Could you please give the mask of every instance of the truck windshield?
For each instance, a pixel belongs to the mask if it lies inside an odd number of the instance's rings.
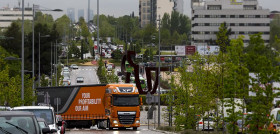
[[[53,117],[52,110],[50,109],[18,109],[14,111],[26,111],[33,112],[36,117],[39,118],[43,118],[48,124],[49,126],[49,124],[53,124],[54,120],[53,122]]]
[[[113,98],[113,105],[116,106],[138,106],[139,104],[139,95],[132,95],[134,96],[130,95],[114,95]]]
[[[276,120],[279,121],[280,121],[280,111],[277,112]]]

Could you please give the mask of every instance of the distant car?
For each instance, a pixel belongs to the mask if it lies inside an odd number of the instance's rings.
[[[113,69],[113,65],[112,64],[108,64],[107,66],[107,70],[110,71],[114,70]]]
[[[198,123],[199,124],[198,128],[195,128],[200,131],[203,130],[201,131],[208,130],[214,130],[214,121],[213,117],[210,116],[209,118],[207,117],[202,118],[204,119],[201,118]],[[209,126],[208,124],[209,121]]]
[[[112,57],[111,54],[107,54],[106,53],[105,58],[111,58]]]
[[[63,71],[63,76],[65,77],[69,77],[70,76],[70,72],[68,71]]]
[[[78,66],[75,64],[73,64],[69,67],[73,69],[78,69]]]
[[[77,82],[78,83],[83,83],[84,81],[84,77],[78,77],[76,78]]]
[[[50,128],[46,128],[40,129],[36,118],[34,114],[32,112],[22,111],[0,111],[0,133],[7,134],[24,134],[22,133],[31,134],[44,134],[49,133],[51,132]]]

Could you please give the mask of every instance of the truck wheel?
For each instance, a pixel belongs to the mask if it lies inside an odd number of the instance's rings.
[[[110,120],[108,118],[107,123],[107,128],[108,126],[109,130],[113,130],[112,126],[111,128],[110,125]]]
[[[137,127],[133,127],[133,130],[137,130]]]

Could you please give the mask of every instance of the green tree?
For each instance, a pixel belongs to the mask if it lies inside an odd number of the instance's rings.
[[[253,36],[250,36],[250,42],[255,42],[251,49],[247,52],[246,62],[250,71],[251,72],[255,74],[255,77],[251,77],[250,79],[251,81],[250,86],[251,84],[252,88],[248,89],[256,94],[256,96],[251,97],[251,103],[248,104],[248,109],[252,110],[252,115],[248,116],[252,119],[248,121],[248,125],[249,124],[254,127],[250,127],[250,132],[253,133],[260,133],[260,129],[258,128],[263,128],[264,131],[267,131],[267,127],[263,126],[268,126],[272,119],[270,115],[270,110],[273,106],[272,102],[275,97],[280,95],[278,94],[273,93],[273,89],[271,81],[279,82],[279,67],[277,66],[273,66],[273,61],[270,59],[266,57],[266,55],[261,53],[265,48],[265,46],[261,38],[261,36],[257,35]]]
[[[220,47],[220,52],[226,53],[227,52],[226,47],[230,45],[230,41],[229,36],[231,32],[231,29],[229,29],[226,27],[226,23],[222,23],[219,28],[219,30],[217,34],[216,33],[217,38],[216,42]]]
[[[235,134],[238,132],[237,120],[242,118],[245,111],[245,106],[244,104],[245,98],[249,97],[248,96],[248,90],[244,87],[248,87],[249,83],[249,72],[244,61],[245,57],[244,50],[243,52],[244,47],[243,42],[243,36],[241,36],[237,39],[234,39],[230,41],[231,45],[227,48],[228,52],[228,59],[226,62],[226,69],[225,88],[225,92],[224,90],[225,96],[230,99],[225,100],[226,104],[225,107],[231,107],[226,111],[228,114],[230,116],[226,119],[229,123],[227,127],[229,132]],[[235,107],[242,107],[242,110],[237,111]],[[237,99],[241,100],[242,104],[238,103]]]
[[[171,26],[171,22],[170,15],[167,13],[166,12],[162,18],[162,29],[165,29],[169,31]]]
[[[113,51],[111,55],[112,56],[112,60],[113,59],[116,61],[121,61],[122,57],[122,54],[120,50],[118,49],[114,51]]]
[[[178,33],[179,30],[180,22],[179,18],[180,20],[180,16],[179,12],[175,11],[172,11],[171,18],[171,34],[173,34],[173,32],[177,31]]]

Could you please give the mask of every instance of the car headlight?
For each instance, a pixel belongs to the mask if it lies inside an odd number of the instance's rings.
[[[118,121],[116,120],[113,121],[114,124],[118,124]]]
[[[140,121],[138,120],[134,123],[140,123]]]

